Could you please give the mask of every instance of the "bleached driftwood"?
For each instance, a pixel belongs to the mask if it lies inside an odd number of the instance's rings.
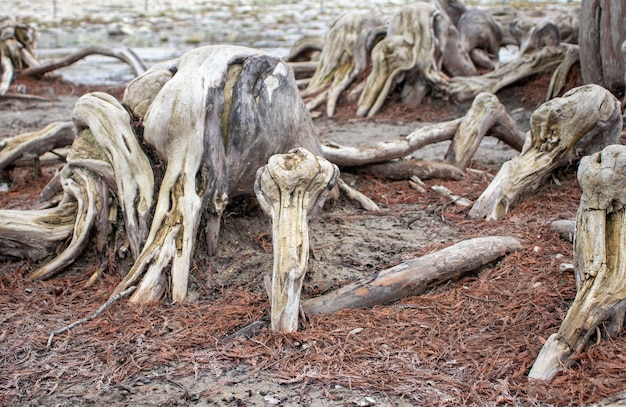
[[[300,145],[317,154],[319,149],[310,118],[301,100],[292,73],[283,61],[257,50],[233,46],[208,46],[189,51],[178,60],[176,74],[153,96],[144,119],[144,140],[152,146],[167,165],[155,206],[149,233],[142,250],[133,267],[114,292],[119,292],[141,280],[130,301],[147,302],[157,300],[167,284],[166,267],[170,265],[172,300],[185,301],[191,257],[195,248],[201,220],[204,224],[204,237],[209,253],[215,253],[222,213],[231,197],[251,192],[257,170],[272,155]],[[152,88],[152,75],[161,76],[157,71],[136,80],[131,88],[135,94],[144,94],[142,84]],[[128,91],[124,100],[147,100],[134,97]],[[159,66],[158,71],[169,71],[166,66]],[[258,131],[249,132],[251,127]]]
[[[37,157],[56,148],[69,146],[73,142],[75,135],[73,122],[55,122],[38,131],[26,133],[0,141],[0,169],[3,169],[20,159],[24,157]]]
[[[91,55],[100,55],[112,57],[128,64],[132,69],[135,75],[142,75],[146,70],[145,65],[132,49],[125,47],[114,47],[94,44],[66,56],[58,60],[42,63],[38,65],[21,70],[20,74],[26,76],[32,76],[41,75],[70,65]]]
[[[457,25],[460,33],[460,42],[464,50],[471,56],[473,63],[477,66],[493,70],[498,66],[498,53],[502,43],[503,36],[502,27],[495,20],[488,10],[477,8],[472,8],[463,13],[460,18]]]
[[[4,16],[0,18],[0,31],[2,34],[0,37],[0,95],[5,95],[8,91],[16,71],[28,67],[34,67],[40,64],[35,56],[34,51],[36,40],[36,31],[31,25],[18,22],[13,17]]]
[[[428,125],[417,129],[401,139],[381,142],[373,145],[358,147],[345,146],[332,142],[322,143],[322,152],[325,158],[341,167],[361,167],[385,162],[404,157],[429,144],[447,140],[453,140],[446,154],[446,159],[448,163],[464,169],[473,157],[484,135],[490,135],[498,138],[517,150],[521,150],[525,141],[526,135],[516,125],[514,120],[508,114],[505,108],[494,95],[485,93],[476,97],[465,116],[459,119]],[[427,178],[426,173],[436,171],[435,166],[423,170],[421,174],[409,174]]]
[[[481,93],[475,97],[471,108],[461,121],[453,139],[445,155],[445,160],[449,163],[457,166],[462,169],[467,167],[478,148],[484,136],[491,135],[498,138],[520,152],[525,142],[526,134],[517,127],[515,120],[511,117],[495,95],[488,93]]]
[[[367,174],[382,178],[393,180],[404,180],[416,176],[421,179],[431,179],[433,178],[459,180],[465,178],[465,173],[460,169],[453,165],[437,161],[430,161],[408,158],[383,162],[378,164],[373,164],[346,169],[347,172],[354,172],[358,174]]]
[[[305,313],[316,314],[330,313],[349,308],[363,308],[388,303],[402,298],[406,296],[419,294],[445,281],[457,278],[466,273],[474,271],[512,252],[522,250],[523,246],[517,238],[505,236],[491,236],[466,240],[441,250],[403,263],[342,287],[332,292],[303,301],[302,309]]]
[[[317,68],[306,89],[302,92],[302,96],[307,102],[307,109],[312,110],[326,101],[326,113],[328,117],[332,117],[339,97],[350,85],[369,65],[370,52],[376,41],[381,36],[384,23],[381,17],[370,11],[352,11],[344,14],[332,23],[325,37],[324,44]]]
[[[448,92],[448,96],[454,100],[461,102],[469,100],[481,92],[497,93],[499,90],[533,74],[552,70],[557,68],[566,58],[568,54],[572,54],[568,61],[573,58],[578,58],[578,46],[567,44],[562,44],[558,46],[551,46],[538,49],[521,55],[514,60],[484,75],[473,77],[455,77],[450,79],[449,87],[445,88]]]
[[[402,83],[402,100],[408,103],[419,104],[429,89],[433,86],[446,83],[441,73],[442,61],[450,23],[449,18],[434,5],[426,2],[417,2],[402,7],[390,20],[386,37],[372,49],[372,70],[368,77],[358,102],[357,116],[372,116],[379,111],[393,86]]]
[[[591,336],[595,333],[601,334],[600,324],[604,324],[604,328],[608,336],[615,336],[622,333],[626,306],[626,147],[621,145],[610,145],[599,152],[581,159],[578,171],[578,180],[582,190],[582,194],[576,221],[576,233],[574,243],[574,264],[578,293],[557,333],[550,336],[538,356],[529,374],[530,379],[550,380],[564,367],[572,364],[570,357],[575,353],[581,352]]]
[[[261,207],[266,214],[272,218],[273,265],[271,293],[271,327],[282,332],[297,332],[300,304],[300,294],[307,267],[309,252],[308,222],[321,211],[327,195],[334,186],[339,174],[338,168],[323,158],[314,155],[305,149],[295,149],[286,154],[273,155],[265,166],[258,170],[255,183],[255,191]]]
[[[493,220],[504,218],[508,210],[520,196],[532,193],[550,174],[553,169],[565,163],[576,161],[583,156],[600,150],[604,147],[618,142],[622,125],[622,119],[619,107],[619,101],[607,90],[597,85],[586,85],[567,92],[562,98],[556,98],[541,105],[531,116],[531,136],[526,140],[528,144],[520,155],[504,163],[494,179],[474,204],[469,212],[469,217]]]

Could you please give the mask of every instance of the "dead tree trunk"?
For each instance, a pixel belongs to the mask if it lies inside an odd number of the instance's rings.
[[[601,334],[599,327],[601,323],[605,323],[606,335],[615,336],[622,332],[626,306],[626,147],[619,145],[611,145],[601,151],[582,159],[578,172],[578,180],[582,190],[582,194],[576,222],[576,234],[574,242],[574,265],[578,290],[577,295],[557,333],[550,336],[538,356],[529,374],[529,378],[545,380],[550,380],[565,366],[569,366],[572,362],[570,356],[581,351],[594,333]]]
[[[555,168],[565,163],[579,160],[581,156],[594,153],[608,145],[618,142],[622,126],[622,119],[618,101],[608,90],[596,85],[586,85],[567,92],[563,97],[550,100],[539,107],[531,117],[531,136],[526,140],[528,144],[520,155],[503,164],[497,175],[475,203],[469,212],[469,217],[493,220],[504,218],[508,210],[522,195],[532,193]]]
[[[592,83],[601,85],[616,94],[623,92],[625,88],[624,75],[626,64],[621,53],[621,45],[626,39],[626,4],[621,0],[585,0],[581,5],[581,11],[579,35],[581,62],[581,73],[585,83]]]

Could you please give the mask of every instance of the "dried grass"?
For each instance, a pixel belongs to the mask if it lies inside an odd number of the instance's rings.
[[[330,315],[310,316],[298,333],[285,335],[264,328],[250,337],[224,341],[219,340],[267,314],[269,305],[264,295],[240,288],[227,288],[218,293],[204,293],[198,301],[190,304],[136,307],[123,301],[113,304],[99,317],[56,337],[50,352],[44,352],[49,332],[92,313],[102,304],[120,276],[107,275],[90,290],[81,289],[85,276],[63,277],[44,282],[25,282],[26,264],[9,262],[1,268],[0,281],[1,336],[0,361],[2,368],[0,402],[50,394],[79,383],[96,391],[127,382],[150,369],[164,369],[176,376],[195,375],[245,364],[254,375],[266,375],[281,383],[313,384],[327,388],[336,385],[399,396],[423,405],[576,405],[603,397],[626,387],[624,343],[623,337],[588,346],[574,365],[549,384],[531,382],[525,377],[545,339],[558,328],[575,294],[573,274],[559,271],[559,263],[571,260],[571,246],[547,229],[549,220],[574,216],[580,194],[572,173],[558,186],[552,183],[540,189],[537,195],[515,206],[506,220],[497,222],[465,220],[466,209],[460,209],[434,194],[421,195],[402,182],[384,182],[365,178],[361,187],[371,196],[385,196],[388,207],[401,217],[404,206],[409,204],[436,211],[444,222],[457,231],[460,239],[494,234],[508,234],[520,237],[528,248],[474,274],[439,287],[423,295],[409,297],[390,305],[364,310],[346,310]],[[488,179],[475,173],[467,181],[442,183],[454,192],[472,198],[488,184]],[[443,248],[444,243],[434,243],[415,252],[415,256]]]

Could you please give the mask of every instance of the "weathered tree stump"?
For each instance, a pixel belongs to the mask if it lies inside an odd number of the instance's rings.
[[[307,89],[302,92],[302,97],[306,98],[318,95],[307,103],[307,109],[312,110],[326,101],[326,112],[328,117],[332,117],[339,97],[350,85],[370,64],[370,53],[376,42],[383,34],[384,21],[377,15],[371,12],[353,11],[344,14],[332,23],[326,35],[318,67],[308,85]]]
[[[16,22],[12,17],[0,17],[0,95],[5,95],[9,89],[11,83],[16,70],[39,65],[39,62],[35,56],[34,51],[36,40],[36,32],[34,28],[28,24]]]
[[[582,156],[596,152],[608,145],[618,143],[622,126],[622,119],[618,101],[608,90],[596,85],[586,85],[567,92],[562,98],[557,98],[544,103],[531,115],[531,136],[526,140],[528,144],[520,155],[504,163],[494,179],[474,204],[469,213],[470,218],[482,218],[493,220],[504,218],[510,206],[514,204],[520,196],[532,193],[551,172],[555,168],[565,163],[579,160]]]
[[[578,180],[582,190],[582,194],[576,221],[576,233],[574,243],[574,265],[578,293],[557,333],[550,336],[538,356],[529,374],[530,379],[550,380],[565,366],[571,365],[570,355],[581,351],[594,333],[601,334],[600,324],[604,323],[607,336],[616,336],[622,332],[626,307],[626,186],[626,147],[621,145],[611,145],[592,155],[581,159],[578,171]]]
[[[30,278],[48,278],[70,263],[81,253],[89,237],[96,237],[96,251],[102,252],[108,249],[121,253],[130,250],[135,263],[113,295],[133,285],[138,285],[131,299],[137,303],[159,300],[169,286],[173,302],[185,301],[190,261],[199,240],[206,242],[207,253],[216,249],[221,214],[230,197],[252,193],[256,172],[272,155],[301,146],[318,155],[320,150],[310,117],[301,99],[291,71],[282,60],[259,51],[237,46],[208,46],[192,50],[172,62],[157,65],[132,82],[126,90],[124,101],[129,110],[112,97],[101,93],[87,94],[79,100],[73,112],[77,135],[60,176],[64,195],[58,206],[43,213],[31,212],[32,221],[28,221],[28,212],[19,213],[33,240],[40,233],[43,241],[53,235],[66,240],[68,223],[74,223],[72,239],[65,251],[33,273]],[[21,254],[40,258],[51,254],[51,244],[43,244],[42,253],[34,253],[26,242],[23,248],[14,249],[9,255]],[[15,242],[15,226],[2,224],[0,228],[0,241]],[[111,236],[112,229],[123,231],[120,241]],[[0,213],[2,218],[9,219],[15,212],[6,210]],[[73,207],[75,217],[68,222],[68,214]]]
[[[473,63],[477,66],[493,70],[499,65],[498,60],[498,53],[502,43],[503,34],[502,28],[495,20],[489,11],[482,9],[473,8],[466,11],[460,18],[457,25],[460,33],[460,41],[464,50],[471,56]]]
[[[338,168],[323,158],[315,156],[305,149],[297,149],[285,154],[278,154],[270,157],[268,164],[258,170],[255,185],[255,191],[261,207],[266,214],[272,218],[272,234],[274,263],[272,275],[271,306],[271,327],[282,332],[295,332],[298,327],[298,319],[300,308],[300,294],[307,267],[309,250],[308,221],[319,213],[329,192],[334,186],[339,174]]]
[[[429,89],[433,86],[446,84],[441,72],[442,60],[448,33],[448,29],[451,24],[449,18],[433,4],[419,2],[401,7],[400,11],[391,18],[386,37],[377,44],[372,51],[372,71],[368,77],[358,103],[357,116],[373,116],[382,106],[393,86],[402,83],[402,100],[408,103],[419,104]]]

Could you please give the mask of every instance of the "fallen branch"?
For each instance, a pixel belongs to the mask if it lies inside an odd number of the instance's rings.
[[[445,281],[457,278],[466,273],[477,269],[498,259],[511,252],[522,250],[523,246],[517,238],[502,236],[492,236],[466,240],[441,250],[400,264],[391,268],[383,270],[365,279],[347,285],[327,294],[303,301],[303,312],[311,314],[321,314],[330,313],[349,308],[362,308],[389,303],[400,299],[406,296],[419,294]]]
[[[147,69],[140,59],[130,48],[124,47],[117,48],[101,45],[92,45],[69,55],[59,60],[27,68],[19,71],[19,74],[25,76],[32,76],[41,75],[70,65],[90,55],[102,55],[116,58],[123,62],[127,63],[133,70],[136,76],[143,74]]]
[[[46,351],[50,350],[55,335],[59,335],[81,324],[94,319],[107,309],[110,305],[124,297],[130,294],[135,290],[136,286],[132,286],[107,300],[99,309],[94,312],[91,316],[83,318],[60,329],[51,332],[46,346]]]

